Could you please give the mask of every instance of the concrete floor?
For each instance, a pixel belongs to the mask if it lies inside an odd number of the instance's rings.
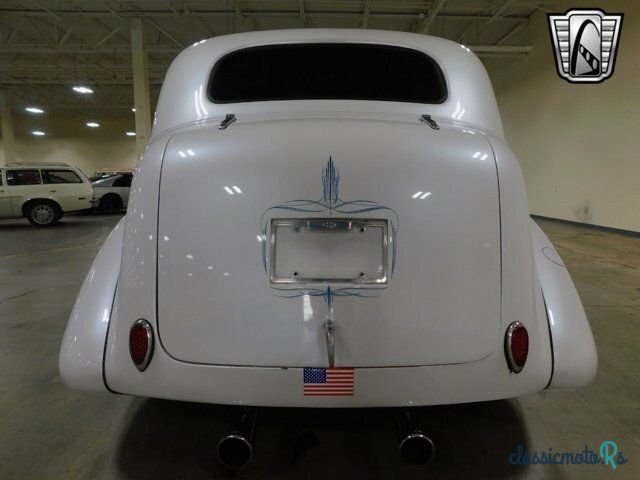
[[[581,478],[640,479],[640,239],[551,222],[540,222],[567,263],[586,307],[599,349],[600,365],[596,381],[588,387],[574,392],[547,392],[505,401],[420,409],[418,415],[437,445],[436,459],[425,467],[410,467],[402,464],[395,450],[394,412],[384,409],[348,411],[262,410],[258,422],[255,460],[247,470],[235,474],[218,466],[214,454],[215,443],[230,425],[233,408],[71,391],[62,385],[57,372],[58,349],[68,315],[83,278],[103,239],[119,216],[69,216],[52,229],[32,229],[25,220],[0,221],[0,451],[0,479],[100,479],[301,478]],[[521,443],[528,450],[580,451],[587,445],[596,450],[604,440],[614,440],[629,461],[613,472],[610,466],[596,465],[553,466],[510,466],[507,455]]]

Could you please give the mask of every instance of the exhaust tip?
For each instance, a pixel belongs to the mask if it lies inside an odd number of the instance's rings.
[[[217,447],[217,452],[218,458],[222,464],[230,468],[239,469],[248,465],[252,459],[253,455],[253,449],[251,444],[244,436],[232,434],[221,439]]]
[[[414,432],[404,437],[399,444],[399,452],[404,461],[412,465],[422,465],[427,463],[433,458],[435,451],[435,447],[433,441],[421,432]]]

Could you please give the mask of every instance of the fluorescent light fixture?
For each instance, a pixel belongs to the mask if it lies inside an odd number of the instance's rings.
[[[481,152],[476,151],[473,155],[472,158],[477,159],[479,156],[480,158]]]
[[[85,86],[76,86],[72,87],[75,92],[83,94],[92,94],[93,92],[93,90]]]
[[[37,114],[41,114],[45,111],[41,109],[36,107],[26,107],[25,110],[31,113]]]
[[[420,196],[423,192],[421,191],[419,191],[417,192],[411,196],[413,197],[411,198],[415,199]]]
[[[179,157],[186,158],[187,155],[182,151],[178,151],[178,154],[181,156]]]
[[[32,131],[32,134],[35,136],[45,136],[46,134],[45,132],[36,130],[37,131]]]
[[[226,186],[224,186],[225,191],[230,195],[234,195],[234,191],[230,188]]]
[[[420,199],[424,199],[428,197],[430,194],[431,196],[431,192],[427,192],[423,194],[420,198]]]
[[[195,156],[195,154],[193,150],[191,149],[187,149],[186,153],[190,156]]]
[[[127,136],[134,137],[136,136],[136,132],[131,131],[127,131],[126,134]]]
[[[99,123],[93,122],[88,122],[87,121],[86,126],[93,128],[96,128],[100,126]]]
[[[243,193],[242,192],[242,191],[238,186],[234,185],[232,187],[235,192],[239,194]]]

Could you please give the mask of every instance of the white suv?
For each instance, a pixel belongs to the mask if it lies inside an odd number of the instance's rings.
[[[32,225],[39,227],[50,226],[58,222],[66,212],[83,210],[91,208],[92,188],[91,183],[79,169],[62,163],[48,164],[16,164],[0,167],[0,218],[7,218],[26,217]]]

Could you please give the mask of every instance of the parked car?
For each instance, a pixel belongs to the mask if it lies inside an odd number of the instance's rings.
[[[584,310],[565,265],[544,233],[530,220],[520,163],[507,144],[492,87],[482,63],[468,48],[441,38],[389,31],[308,29],[237,34],[199,42],[179,55],[169,69],[159,98],[152,136],[134,178],[128,213],[107,238],[81,290],[67,326],[60,354],[60,376],[70,387],[188,401],[257,406],[322,407],[405,407],[505,399],[548,389],[578,388],[592,381],[597,367],[597,351]],[[224,437],[217,452],[225,464],[239,465],[251,458],[250,433]],[[410,429],[399,446],[408,458],[417,450],[425,460],[434,450],[428,436]]]
[[[93,191],[93,196],[91,202],[94,208],[102,212],[110,214],[119,212],[127,208],[130,190],[133,174],[129,173],[124,173],[120,174],[114,174],[105,176],[96,180],[92,181]]]
[[[91,207],[92,190],[90,182],[80,169],[61,163],[41,164],[16,163],[0,168],[0,217],[5,218],[26,217],[33,226],[40,227],[51,226],[59,221],[64,213],[83,210]]]

